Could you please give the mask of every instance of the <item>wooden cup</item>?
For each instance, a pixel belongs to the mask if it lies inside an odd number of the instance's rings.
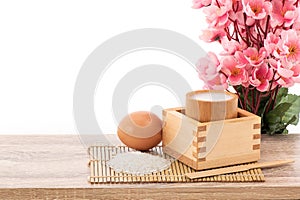
[[[238,97],[237,95],[226,91],[204,90],[196,91],[187,93],[186,98],[186,107],[185,114],[189,117],[201,122],[217,121],[220,120],[235,118],[237,117]]]

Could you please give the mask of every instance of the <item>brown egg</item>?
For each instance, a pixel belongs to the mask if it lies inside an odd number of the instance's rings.
[[[144,151],[148,150],[157,145],[161,142],[162,138],[162,121],[154,114],[150,112],[146,111],[137,111],[139,112],[134,112],[124,117],[119,124],[118,129],[118,136],[123,143],[129,147],[138,150]]]

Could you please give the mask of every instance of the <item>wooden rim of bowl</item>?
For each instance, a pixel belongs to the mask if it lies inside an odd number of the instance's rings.
[[[198,101],[205,102],[220,102],[229,101],[233,101],[237,99],[238,99],[238,95],[234,93],[229,92],[225,90],[198,90],[196,91],[188,92],[186,95],[186,99]],[[197,94],[201,94],[199,93],[224,93],[232,97],[231,99],[225,100],[214,101],[200,100],[192,98],[191,97]]]

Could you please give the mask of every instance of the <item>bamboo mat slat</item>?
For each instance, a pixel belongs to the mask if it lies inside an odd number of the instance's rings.
[[[88,150],[90,160],[89,164],[90,170],[90,176],[88,177],[88,181],[93,184],[121,183],[172,183],[181,182],[179,183],[188,182],[261,182],[265,181],[265,179],[261,169],[254,169],[243,172],[231,173],[233,174],[219,175],[210,177],[202,178],[191,180],[184,176],[185,173],[195,172],[195,170],[177,160],[173,159],[162,151],[162,147],[157,147],[153,148],[150,152],[152,154],[159,155],[167,159],[173,160],[170,168],[159,172],[146,175],[133,175],[125,173],[117,173],[111,168],[106,165],[106,162],[113,158],[116,154],[126,152],[135,151],[125,146],[91,146]]]

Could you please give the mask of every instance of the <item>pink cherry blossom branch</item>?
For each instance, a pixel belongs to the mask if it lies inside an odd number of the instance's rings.
[[[211,52],[205,62],[199,62],[197,65],[199,76],[210,89],[221,88],[226,89],[230,84],[235,88],[239,97],[240,106],[255,113],[260,112],[260,105],[262,100],[267,100],[267,112],[275,106],[276,98],[278,91],[281,87],[289,87],[293,84],[300,73],[300,42],[298,39],[300,35],[300,17],[299,0],[194,0],[194,8],[203,8],[209,27],[200,38],[208,42],[218,41],[224,48],[221,59]]]
[[[246,43],[249,47],[250,46],[249,35],[249,27],[248,27],[246,22],[247,18],[246,14],[244,13],[243,12],[244,23],[246,31],[246,39],[247,37]]]

